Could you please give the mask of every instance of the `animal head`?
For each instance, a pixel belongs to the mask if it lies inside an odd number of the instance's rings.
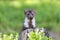
[[[27,10],[24,11],[26,17],[29,19],[33,19],[35,15],[35,11],[31,9]]]

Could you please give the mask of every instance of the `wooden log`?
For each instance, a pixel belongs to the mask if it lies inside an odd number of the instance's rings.
[[[28,33],[32,31],[38,32],[42,29],[41,28],[37,28],[33,29],[29,28],[31,29],[27,29],[23,31],[22,31],[19,37],[21,37],[21,38],[17,40],[27,40],[28,38]]]
[[[43,35],[48,37],[50,35],[46,35],[50,33],[46,32],[47,31],[43,28],[37,28],[33,29],[29,28],[31,29],[27,29],[23,31],[22,31],[20,35],[22,35],[19,37],[22,37],[18,40],[28,40],[28,36],[29,32],[33,31],[37,33],[41,32],[45,33]]]

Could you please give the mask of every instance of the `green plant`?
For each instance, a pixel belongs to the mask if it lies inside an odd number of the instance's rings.
[[[17,34],[13,35],[15,34],[9,34],[11,35],[6,34],[2,34],[4,35],[0,34],[0,40],[4,39],[5,40],[18,40],[18,32]],[[3,37],[2,38],[2,36],[3,36]]]
[[[38,33],[34,32],[30,32],[28,36],[29,37],[28,40],[49,40],[47,39],[51,40],[53,39],[49,37],[49,38],[43,35],[45,34],[41,32]]]

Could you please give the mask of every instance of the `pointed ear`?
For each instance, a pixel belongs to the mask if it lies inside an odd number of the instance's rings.
[[[27,10],[24,10],[24,14],[26,14]]]

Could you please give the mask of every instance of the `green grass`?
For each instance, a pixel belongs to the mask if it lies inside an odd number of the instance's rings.
[[[24,18],[24,10],[27,9],[34,9],[36,12],[36,23],[37,27],[46,27],[50,30],[60,31],[59,27],[60,29],[60,24],[59,26],[60,22],[60,6],[59,2],[55,1],[44,2],[42,1],[41,0],[40,4],[36,5],[38,4],[34,5],[35,4],[29,5],[25,4],[23,0],[23,2],[21,1],[20,0],[21,4],[21,7],[14,6],[13,4],[11,5],[10,6],[11,2],[10,4],[11,1],[4,1],[0,2],[0,32],[8,33],[6,32],[10,33],[19,32],[22,26]]]

